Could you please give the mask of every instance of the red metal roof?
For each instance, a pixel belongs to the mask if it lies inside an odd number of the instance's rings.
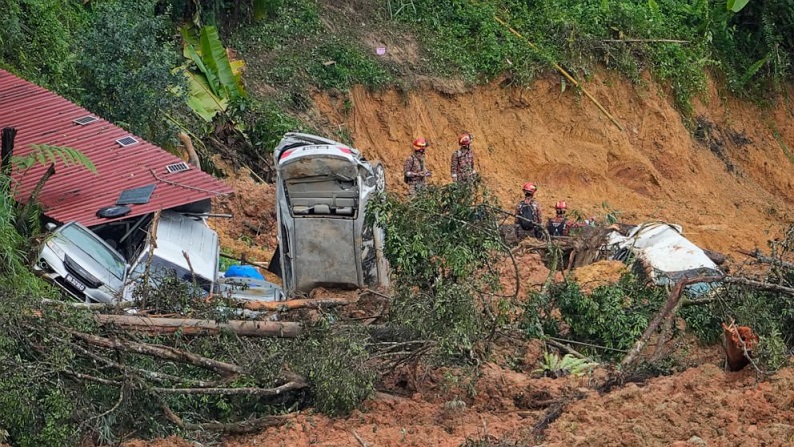
[[[161,209],[169,209],[233,191],[227,184],[192,167],[185,171],[169,173],[165,167],[183,160],[107,121],[54,93],[0,70],[0,128],[13,127],[17,129],[13,155],[25,155],[31,153],[33,144],[64,146],[79,150],[89,158],[98,170],[94,173],[79,165],[66,166],[60,159],[55,165],[56,172],[46,183],[39,196],[45,215],[63,223],[75,220],[87,226],[91,226],[114,220],[96,217],[96,212],[101,208],[114,205],[123,190],[157,184],[148,203],[131,205],[132,211],[126,218],[142,215]],[[12,176],[16,182],[16,196],[19,201],[26,201],[48,167],[37,165],[25,172],[13,172]],[[139,143],[123,148],[115,140],[132,135]],[[78,125],[73,121],[89,115],[100,119],[86,125]]]

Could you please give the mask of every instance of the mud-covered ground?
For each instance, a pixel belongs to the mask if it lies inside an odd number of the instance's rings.
[[[788,147],[794,142],[794,112],[782,98],[774,108],[762,109],[753,104],[724,97],[712,84],[706,97],[695,101],[695,115],[687,127],[663,89],[649,81],[640,88],[610,74],[598,73],[585,85],[625,128],[621,131],[584,97],[570,90],[561,93],[558,77],[550,76],[523,90],[496,83],[475,88],[428,79],[426,86],[408,94],[396,91],[374,92],[355,87],[347,96],[316,94],[316,106],[304,117],[331,135],[344,128],[367,156],[385,163],[391,192],[404,193],[400,170],[413,138],[422,136],[432,140],[427,159],[435,182],[449,182],[448,164],[458,132],[472,131],[479,172],[507,210],[519,197],[521,183],[535,180],[539,185],[538,197],[548,215],[555,201],[563,199],[583,216],[599,216],[611,211],[627,222],[661,219],[683,225],[685,235],[701,246],[727,254],[734,270],[745,260],[740,251],[766,247],[794,217],[794,173]],[[469,388],[450,387],[441,370],[418,371],[404,380],[386,380],[378,393],[350,417],[333,419],[308,412],[296,416],[291,423],[253,435],[224,439],[223,446],[458,446],[467,441],[507,440],[523,445],[570,446],[775,446],[794,445],[794,369],[789,367],[760,382],[752,369],[730,374],[722,369],[722,348],[686,340],[678,347],[683,373],[622,385],[604,394],[596,390],[608,373],[600,368],[591,376],[554,379],[532,377],[543,350],[537,343],[508,345],[494,362],[478,367],[478,379]],[[246,173],[228,173],[237,194],[215,201],[216,213],[232,213],[234,218],[213,220],[226,252],[265,264],[275,247],[273,186],[256,183]],[[544,281],[549,273],[536,254],[518,253],[521,298]],[[578,281],[591,286],[619,278],[621,266],[605,263],[576,273]],[[152,442],[132,441],[126,447],[192,445],[184,440],[171,438]],[[505,288],[512,291],[512,267],[504,266]],[[533,427],[548,419],[554,419],[539,436]],[[408,63],[414,55],[408,50],[396,53]]]

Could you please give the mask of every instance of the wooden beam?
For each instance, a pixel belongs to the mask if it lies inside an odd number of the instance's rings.
[[[113,315],[99,314],[95,316],[99,323],[105,325],[113,324],[122,328],[141,332],[162,333],[172,333],[178,331],[185,334],[198,334],[215,333],[226,330],[242,336],[272,337],[293,338],[298,336],[302,329],[302,324],[295,322],[279,322],[263,321],[231,320],[223,323],[219,323],[211,320],[172,318],[158,318],[133,315]]]

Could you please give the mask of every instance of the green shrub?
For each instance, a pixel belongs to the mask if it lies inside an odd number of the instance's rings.
[[[75,54],[76,38],[85,26],[88,14],[78,2],[67,0],[0,0],[0,66],[10,69],[22,77],[45,87],[53,89],[66,96],[74,99],[79,91],[75,66],[76,58]]]
[[[573,282],[553,284],[549,289],[547,302],[543,303],[542,298],[537,296],[529,300],[525,312],[524,328],[529,336],[537,336],[541,334],[556,335],[560,333],[560,322],[551,316],[553,307],[558,309],[568,331],[566,337],[578,341],[619,350],[628,350],[645,330],[654,314],[658,311],[665,300],[666,294],[663,289],[644,285],[632,274],[626,273],[617,284],[599,286],[589,295],[582,293],[577,283]],[[610,350],[600,355],[607,358],[611,358],[622,353]]]
[[[170,72],[180,62],[169,16],[156,13],[157,0],[148,0],[133,2],[114,1],[92,3],[94,9],[94,17],[82,40],[79,62],[80,76],[84,91],[82,102],[85,107],[105,118],[157,144],[164,145],[170,140],[176,140],[177,132],[173,124],[165,116],[181,109],[187,113],[181,99],[175,96],[176,87],[185,84],[180,74]]]
[[[502,246],[499,238],[497,204],[485,186],[479,183],[469,185],[457,184],[426,187],[405,202],[393,195],[370,203],[368,219],[375,219],[385,232],[385,255],[390,263],[394,277],[394,299],[389,315],[391,323],[416,331],[421,338],[436,341],[441,353],[448,358],[463,354],[469,355],[476,344],[486,339],[489,333],[507,320],[501,316],[511,311],[511,304],[494,293],[498,290],[498,273],[488,268],[496,263]]]

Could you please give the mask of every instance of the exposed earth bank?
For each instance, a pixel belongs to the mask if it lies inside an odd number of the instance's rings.
[[[530,88],[515,88],[498,83],[454,92],[438,82],[408,93],[396,91],[374,92],[355,87],[348,96],[316,94],[316,107],[305,117],[333,138],[345,131],[369,159],[378,159],[386,165],[390,190],[404,193],[400,170],[414,137],[424,136],[433,142],[427,154],[434,182],[449,182],[449,160],[458,132],[473,132],[478,170],[507,210],[519,197],[521,184],[529,180],[539,183],[538,197],[548,215],[555,201],[563,199],[587,218],[617,211],[624,222],[660,219],[683,225],[684,234],[700,246],[725,253],[736,263],[744,259],[738,250],[766,246],[794,217],[794,174],[790,144],[794,139],[793,107],[780,97],[770,109],[727,97],[712,84],[706,97],[695,101],[695,113],[688,129],[663,88],[649,81],[638,87],[602,71],[585,85],[625,129],[621,131],[586,98],[569,89],[562,92],[557,77],[542,78]],[[541,354],[540,346],[530,343],[520,351],[506,355],[514,360],[512,368],[488,364],[480,367],[474,395],[446,388],[440,371],[427,371],[408,387],[378,394],[347,419],[332,419],[316,414],[300,414],[292,423],[251,436],[225,439],[221,446],[277,445],[282,446],[458,446],[466,441],[509,440],[553,446],[794,445],[794,369],[788,368],[759,384],[752,369],[733,374],[722,370],[721,347],[688,346],[691,368],[675,376],[654,378],[642,385],[628,384],[600,395],[586,378],[532,378],[530,374]],[[226,248],[249,259],[266,262],[275,245],[272,185],[257,184],[242,175],[230,180],[239,193],[217,201],[216,212],[232,212],[236,217],[216,224]],[[522,293],[540,283],[548,272],[535,254],[521,256]],[[571,401],[538,439],[532,429],[549,412],[548,402]],[[152,442],[132,441],[127,446],[191,445],[187,441],[171,438]]]

